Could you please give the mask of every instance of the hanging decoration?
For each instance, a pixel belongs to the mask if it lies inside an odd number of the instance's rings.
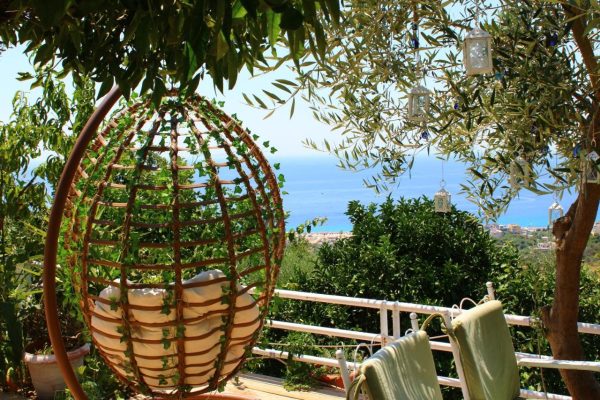
[[[430,106],[430,96],[431,92],[423,85],[419,85],[412,88],[408,96],[408,114],[410,119],[414,121],[426,121],[427,116]]]
[[[554,201],[548,209],[548,223],[550,227],[551,227],[556,220],[560,218],[564,215],[564,210],[562,206],[558,203],[556,198],[556,196]]]
[[[56,301],[55,275],[61,219],[62,209],[67,209],[65,249],[72,249],[71,266],[84,317],[97,350],[113,373],[132,389],[153,398],[181,399],[216,390],[239,371],[257,339],[269,308],[285,244],[284,217],[277,177],[251,135],[211,102],[199,96],[183,97],[173,90],[157,109],[151,109],[149,98],[144,98],[114,115],[96,135],[96,129],[118,97],[114,89],[92,117],[82,132],[63,172],[50,218],[46,248],[44,298]],[[60,336],[55,306],[46,304],[50,337],[70,389],[79,400],[82,390],[69,367]]]
[[[423,128],[426,129],[425,121],[429,112],[431,92],[425,87],[425,69],[421,62],[420,55],[419,33],[418,26],[418,20],[417,7],[413,6],[413,18],[411,43],[414,50],[415,63],[417,71],[417,75],[421,74],[422,78],[422,83],[412,88],[408,95],[408,118],[413,121],[422,121],[424,124]]]
[[[585,183],[592,184],[600,184],[600,175],[598,172],[598,160],[600,160],[600,156],[594,151],[592,151],[586,155],[584,162],[583,169],[584,173]]]
[[[492,36],[488,33],[479,27],[479,16],[480,12],[479,5],[479,1],[475,0],[475,28],[466,34],[463,45],[463,59],[467,76],[493,73],[492,48]]]
[[[443,179],[441,182],[441,187],[439,191],[435,193],[434,200],[434,206],[435,212],[442,213],[449,213],[451,210],[451,195],[445,188],[445,182]]]
[[[444,161],[442,161],[442,179],[440,183],[440,190],[437,191],[434,196],[434,208],[435,212],[440,213],[449,213],[451,210],[451,195],[445,188],[446,183],[444,179]]]

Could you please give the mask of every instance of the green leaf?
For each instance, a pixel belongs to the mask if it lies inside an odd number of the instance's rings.
[[[270,45],[273,46],[276,44],[279,37],[280,31],[281,13],[276,13],[272,10],[268,10],[266,13],[267,23],[268,36]]]
[[[22,326],[18,317],[16,308],[14,303],[10,302],[0,302],[0,315],[4,321],[11,321],[11,323],[5,324],[8,338],[8,343],[11,349],[10,358],[11,362],[15,364],[19,363],[21,359],[23,350],[23,335]]]
[[[340,7],[339,0],[325,0],[330,16],[331,14],[333,24],[337,27],[339,25],[340,17]]]
[[[229,50],[229,45],[222,31],[219,31],[219,34],[217,35],[216,48],[216,59],[219,60],[223,58]]]
[[[299,29],[302,25],[304,18],[300,11],[292,7],[288,7],[282,14],[280,24],[281,29],[290,30],[295,30]]]
[[[228,72],[228,86],[230,90],[234,87],[237,80],[238,73],[237,60],[236,52],[233,48],[228,52],[228,56],[227,58],[228,62],[227,66]]]
[[[156,107],[160,106],[160,103],[162,98],[166,92],[166,87],[162,79],[158,78],[156,78],[154,82],[154,89],[152,95],[152,104]]]
[[[104,81],[100,87],[97,97],[97,99],[99,99],[103,97],[110,91],[114,84],[113,83],[113,79],[114,78],[110,77]]]
[[[291,118],[294,114],[295,108],[295,98],[292,99],[292,103],[291,105],[289,117]]]
[[[242,1],[238,0],[234,3],[234,4],[232,8],[232,18],[235,19],[240,19],[246,16],[248,13],[247,9],[244,6]]]
[[[323,29],[321,25],[317,24],[314,28],[315,32],[315,36],[317,45],[318,53],[319,57],[324,61],[326,57],[326,49],[327,47],[325,34]]]
[[[31,73],[27,72],[18,72],[18,75],[17,80],[19,81],[23,81],[31,79],[33,79],[33,75]]]
[[[316,13],[315,0],[302,0],[303,10],[305,17],[306,20],[312,24],[315,25],[316,17]]]
[[[51,25],[57,25],[66,12],[71,0],[55,0],[51,1],[43,0],[35,0],[31,2],[34,10],[35,15],[39,17],[40,21],[44,24]]]
[[[254,19],[257,17],[257,9],[259,4],[259,0],[240,0],[243,6],[250,16]]]

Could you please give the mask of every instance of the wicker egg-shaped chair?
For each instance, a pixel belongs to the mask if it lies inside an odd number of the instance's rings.
[[[84,317],[97,350],[117,376],[137,392],[164,398],[190,397],[215,390],[238,371],[258,338],[273,292],[285,241],[284,217],[277,179],[261,151],[248,132],[213,104],[200,96],[181,97],[174,91],[168,95],[157,109],[151,108],[149,100],[141,99],[114,114],[99,132],[89,137],[83,151],[79,142],[64,170],[71,168],[72,178],[60,185],[69,185],[68,195],[56,198],[65,216],[62,226],[64,239],[61,245],[69,255],[71,269]],[[46,248],[46,268],[53,262],[52,249]],[[108,110],[106,105],[103,115],[92,117],[91,122],[98,123]],[[52,315],[47,314],[50,331]]]

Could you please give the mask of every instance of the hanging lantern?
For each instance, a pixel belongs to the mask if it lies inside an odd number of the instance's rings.
[[[492,51],[492,36],[485,31],[479,28],[476,28],[466,34],[463,45],[463,59],[467,75],[477,75],[491,73],[493,72]]]
[[[598,160],[600,160],[600,156],[594,151],[592,151],[586,155],[583,163],[582,170],[584,171],[585,183],[592,184],[600,184],[600,175],[598,171]]]
[[[439,191],[435,193],[434,200],[434,208],[435,212],[442,213],[449,213],[451,210],[451,196],[449,192],[444,188],[444,183],[442,183],[442,187]]]
[[[521,187],[526,187],[531,186],[532,182],[532,172],[531,167],[527,161],[520,157],[518,157],[510,163],[510,173],[509,180],[510,186],[514,189],[518,189]]]
[[[551,205],[548,209],[548,216],[549,226],[552,226],[553,223],[564,215],[564,211],[562,206],[555,201]]]
[[[430,97],[431,93],[425,86],[420,85],[411,89],[410,93],[408,95],[408,116],[410,120],[417,121],[421,121],[425,120],[429,111],[430,103]]]

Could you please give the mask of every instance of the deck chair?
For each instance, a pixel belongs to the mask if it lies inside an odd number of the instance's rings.
[[[358,400],[361,390],[366,392],[370,400],[442,400],[441,391],[438,382],[428,335],[423,331],[418,331],[399,339],[382,348],[364,362],[360,367],[358,374],[347,392],[346,400]]]
[[[555,360],[549,357],[539,358],[521,358],[517,360],[508,326],[500,302],[492,300],[462,313],[451,322],[450,336],[459,376],[464,380],[463,393],[465,400],[508,400],[519,399],[521,394],[527,395],[529,391],[521,391],[518,367],[522,366],[600,371],[600,362]]]
[[[464,377],[469,400],[510,400],[519,398],[520,390],[520,381],[516,358],[511,336],[499,301],[493,300],[462,313],[452,321],[450,338],[458,348],[460,363]]]

